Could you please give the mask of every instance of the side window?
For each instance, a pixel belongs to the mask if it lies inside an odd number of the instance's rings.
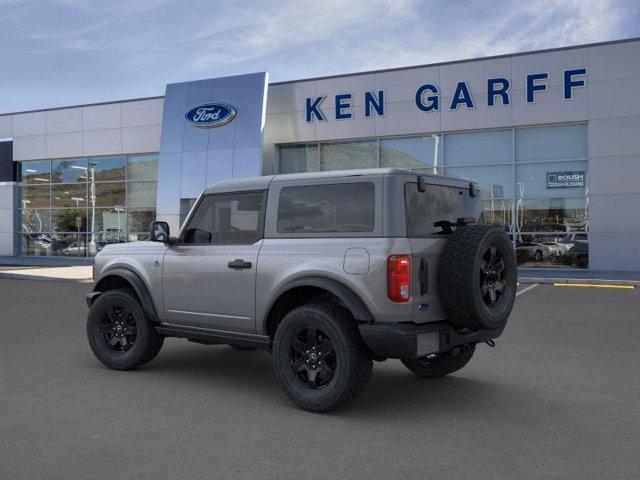
[[[265,201],[265,192],[249,192],[214,195],[210,195],[203,198],[190,220],[183,234],[182,243],[195,244],[253,244],[263,236],[263,209]]]
[[[278,207],[277,233],[306,233],[310,234],[321,233],[368,232],[374,231],[375,215],[375,188],[373,183],[367,182],[326,185],[317,185],[286,187],[281,190]]]

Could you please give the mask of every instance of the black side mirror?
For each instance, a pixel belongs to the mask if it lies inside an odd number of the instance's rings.
[[[160,242],[169,242],[170,230],[168,223],[163,221],[152,221],[150,229],[150,240]]]

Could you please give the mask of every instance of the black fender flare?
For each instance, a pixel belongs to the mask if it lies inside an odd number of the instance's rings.
[[[366,322],[368,323],[373,322],[373,318],[365,304],[353,290],[339,281],[330,278],[319,276],[309,276],[295,279],[280,287],[274,295],[263,319],[263,331],[267,332],[267,323],[271,312],[274,306],[283,294],[292,289],[298,287],[317,287],[328,291],[340,299],[351,313],[357,321]]]
[[[96,283],[93,290],[97,293],[103,293],[100,287],[103,282],[110,277],[119,277],[126,281],[133,289],[140,300],[142,309],[147,317],[154,322],[160,322],[154,306],[152,298],[146,285],[138,274],[126,268],[119,267],[105,271]],[[99,295],[92,296],[92,301],[99,296]]]

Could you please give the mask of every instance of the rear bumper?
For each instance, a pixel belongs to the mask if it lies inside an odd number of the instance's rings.
[[[383,324],[360,324],[359,329],[364,342],[373,353],[381,357],[390,358],[411,359],[433,354],[446,352],[459,345],[480,343],[497,338],[502,334],[505,326],[492,330],[481,330],[466,333],[457,331],[447,323],[442,321],[419,325],[407,323]]]

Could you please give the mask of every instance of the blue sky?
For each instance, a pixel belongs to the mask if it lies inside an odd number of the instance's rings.
[[[156,0],[121,1],[57,0],[35,1],[0,0],[0,113],[164,94],[165,83],[267,70],[272,81],[278,81],[411,65],[619,39],[640,36],[640,3],[636,0],[493,1],[367,0],[188,1]]]

